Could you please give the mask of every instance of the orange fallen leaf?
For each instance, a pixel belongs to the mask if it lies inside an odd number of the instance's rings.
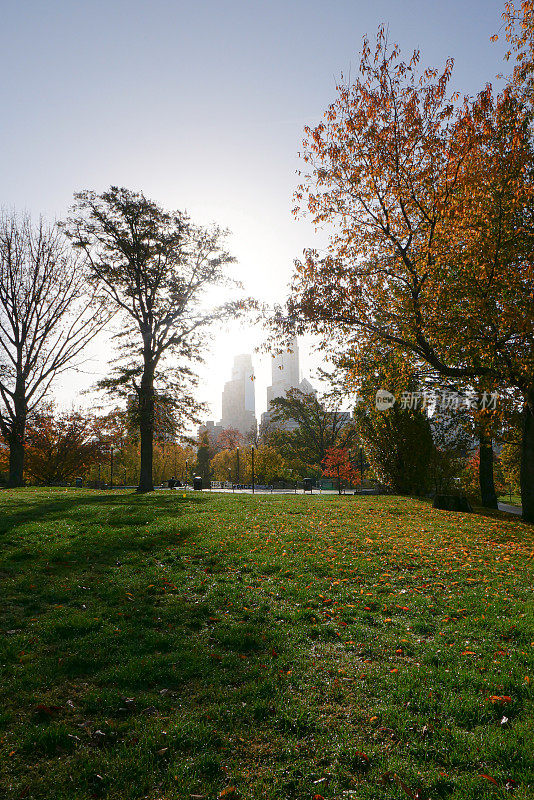
[[[220,798],[237,798],[238,795],[236,787],[232,786],[228,786],[221,791],[218,796]]]
[[[491,782],[495,785],[497,786],[499,785],[497,781],[492,777],[488,775],[484,774],[481,774],[481,778],[482,777]]]

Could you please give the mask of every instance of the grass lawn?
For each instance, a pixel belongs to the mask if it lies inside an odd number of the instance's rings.
[[[416,500],[373,497],[237,496],[163,492],[141,497],[125,493],[27,489],[0,493],[0,696],[0,796],[8,798],[101,798],[167,800],[171,798],[327,799],[446,798],[534,798],[532,695],[534,690],[533,561],[534,529],[515,519],[439,512]]]
[[[503,494],[498,497],[499,502],[514,505],[521,506],[521,496],[517,494],[512,494],[510,499],[510,493]]]

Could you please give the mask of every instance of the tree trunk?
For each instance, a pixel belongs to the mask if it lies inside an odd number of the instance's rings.
[[[498,509],[498,502],[494,482],[493,449],[491,439],[481,434],[479,440],[480,445],[479,470],[479,477],[482,505],[487,508]]]
[[[25,420],[16,419],[8,439],[9,449],[9,474],[8,487],[19,487],[23,485],[24,455],[24,438]]]
[[[23,485],[24,456],[24,451],[25,445],[24,441],[27,416],[27,406],[26,402],[24,382],[20,372],[17,376],[15,391],[13,400],[14,412],[14,416],[8,438],[9,450],[9,474],[8,487],[19,487]]]
[[[137,492],[141,493],[153,491],[153,444],[154,422],[154,399],[153,376],[152,370],[145,365],[141,385],[138,392],[139,404],[140,448],[140,474]]]
[[[523,520],[534,524],[534,393],[532,391],[525,404],[523,420],[523,428],[521,454],[521,469],[520,473],[522,512]]]

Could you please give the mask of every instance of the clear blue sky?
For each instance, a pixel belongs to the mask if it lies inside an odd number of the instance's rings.
[[[314,237],[308,225],[293,221],[290,212],[303,125],[316,121],[333,98],[339,74],[357,70],[363,34],[373,38],[381,21],[389,25],[390,39],[399,42],[405,55],[418,46],[422,64],[441,66],[449,55],[455,59],[453,86],[463,92],[474,93],[503,69],[503,43],[492,44],[488,38],[500,29],[504,0],[373,0],[189,0],[0,0],[1,21],[0,32],[0,204],[51,217],[64,217],[74,191],[89,187],[101,191],[113,183],[140,190],[166,207],[186,209],[198,223],[217,222],[232,230],[231,248],[240,261],[234,272],[246,283],[248,291],[269,301],[282,298],[294,259]],[[204,390],[218,416],[217,400],[235,351],[250,350],[261,338],[257,332],[231,330],[216,337]],[[264,409],[265,364],[259,366],[257,410]],[[103,372],[103,345],[96,350],[90,371]],[[76,387],[91,379],[76,378]]]

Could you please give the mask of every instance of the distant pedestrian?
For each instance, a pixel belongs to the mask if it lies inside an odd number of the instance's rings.
[[[174,476],[169,479],[168,482],[168,487],[169,489],[173,489],[175,488],[177,484]]]

